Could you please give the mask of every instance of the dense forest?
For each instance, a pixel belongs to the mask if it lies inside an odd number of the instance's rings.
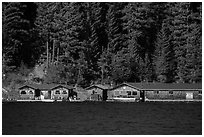
[[[77,85],[84,87],[94,83],[113,84],[118,84],[124,82],[162,82],[171,83],[175,82],[194,83],[201,82],[202,78],[202,3],[193,3],[189,2],[171,3],[154,2],[150,3],[146,2],[131,3],[123,2],[118,3],[96,2],[92,3],[82,2],[84,3],[76,2],[72,3],[60,2],[33,3],[17,2],[12,3],[4,2],[2,5],[2,56],[3,84],[10,86],[16,84],[27,82],[46,83],[63,83]]]

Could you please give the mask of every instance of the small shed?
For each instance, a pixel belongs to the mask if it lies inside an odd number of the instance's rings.
[[[88,96],[88,100],[95,101],[106,101],[107,99],[107,93],[110,88],[108,85],[96,84],[90,86],[86,88],[85,89],[87,90],[89,98]]]

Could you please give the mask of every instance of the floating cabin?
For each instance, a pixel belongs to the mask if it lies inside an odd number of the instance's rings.
[[[124,83],[115,87],[108,92],[108,100],[111,100],[115,98],[135,98],[135,100],[146,101],[156,101],[169,100],[169,101],[173,100],[177,101],[182,100],[202,100],[202,83],[189,84],[185,83]]]
[[[107,99],[107,94],[108,90],[110,87],[106,85],[98,84],[94,84],[96,85],[92,85],[84,89],[88,92],[88,97],[87,99],[91,101],[106,101]]]
[[[26,84],[20,87],[19,88],[20,99],[29,99],[33,100],[36,99],[41,100],[45,99],[60,100],[66,100],[71,97],[76,96],[76,95],[73,90],[74,88],[72,86],[57,84]]]

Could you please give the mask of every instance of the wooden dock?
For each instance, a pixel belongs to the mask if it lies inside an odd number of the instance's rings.
[[[168,99],[163,100],[159,99],[161,100],[157,99],[148,99],[144,101],[147,102],[202,102],[202,100],[184,100],[186,99],[180,100],[182,99],[176,100],[166,100]]]
[[[56,100],[17,100],[17,102],[54,102]]]

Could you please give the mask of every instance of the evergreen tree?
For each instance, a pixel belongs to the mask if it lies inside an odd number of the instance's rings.
[[[192,17],[194,16],[190,6],[192,5],[189,3],[176,3],[172,11],[173,16],[174,14],[173,27],[173,31],[172,35],[175,53],[177,65],[176,73],[177,73],[178,80],[182,82],[190,82],[195,81],[195,77],[196,69],[192,69],[196,66],[193,62],[196,60],[195,51],[195,50],[199,53],[200,48],[199,44],[194,43],[193,41],[201,36],[201,34],[198,26],[199,26]],[[199,69],[202,67],[198,67]]]
[[[81,9],[82,18],[82,28],[80,31],[81,40],[81,45],[84,49],[83,51],[89,68],[87,72],[90,76],[86,79],[92,80],[94,79],[96,80],[99,75],[98,70],[99,70],[98,66],[97,61],[100,57],[101,51],[101,47],[99,43],[99,32],[101,25],[101,10],[100,3],[85,3],[80,5],[82,10]]]
[[[87,86],[88,84],[85,78],[86,72],[88,68],[87,63],[86,59],[85,61],[85,56],[83,52],[80,52],[80,57],[77,61],[76,69],[78,70],[77,75],[76,85]]]
[[[192,10],[190,6],[191,13],[188,19],[189,19],[188,30],[187,36],[187,40],[186,49],[187,47],[186,56],[186,62],[185,66],[187,70],[187,78],[190,83],[200,82],[202,78],[202,58],[201,60],[202,55],[201,50],[202,52],[201,35],[202,37],[201,26],[201,13],[198,12],[196,13],[193,12],[193,8]],[[201,6],[197,6],[199,7],[196,7],[198,11]]]
[[[101,69],[101,74],[102,84],[104,79],[107,83],[110,83],[111,79],[112,64],[111,64],[113,56],[120,50],[122,49],[122,30],[120,29],[121,21],[120,22],[121,12],[120,5],[116,3],[108,3],[107,6],[108,7],[106,16],[105,29],[107,37],[107,48],[104,48],[103,47],[101,56],[98,62],[98,64]]]
[[[116,84],[124,82],[127,82],[131,74],[131,71],[129,65],[129,55],[127,54],[128,52],[127,48],[123,48],[121,51],[117,52],[117,54],[113,57],[112,62],[112,70],[113,68],[112,74],[112,78],[113,80]]]
[[[21,63],[22,62],[23,62],[29,67],[33,67],[36,62],[35,59],[39,58],[40,47],[37,47],[37,43],[41,41],[37,41],[38,35],[36,31],[34,29],[34,22],[36,15],[36,5],[33,3],[3,3],[3,11],[2,19],[3,39],[3,57],[5,57],[6,64],[10,66],[14,66],[19,67]],[[30,14],[34,16],[30,17],[27,15]],[[32,6],[32,10],[28,9]]]
[[[20,57],[16,56],[19,53],[20,45],[21,47],[24,41],[25,40],[22,40],[28,36],[28,30],[22,27],[28,25],[29,21],[22,18],[24,13],[23,12],[21,9],[23,5],[20,3],[3,3],[2,6],[2,29],[3,32],[2,37],[2,46],[4,61],[5,64],[9,63],[8,65],[20,66],[17,64],[21,62],[20,60],[20,62],[16,60]]]
[[[118,18],[118,14],[120,11],[117,7],[118,5],[111,3],[110,5],[109,3],[109,8],[106,15],[107,23],[106,27],[106,31],[108,39],[108,47],[107,47],[112,53],[116,53],[117,51],[121,50],[121,45],[122,45],[121,41],[121,37],[122,35],[121,31],[119,27],[120,27],[118,22],[120,22],[120,19]]]
[[[109,49],[108,49],[104,51],[101,55],[100,59],[98,60],[98,64],[101,69],[101,83],[110,83],[112,79],[111,80],[112,74],[111,76],[113,69],[112,60],[114,55],[116,54],[112,53],[111,53]]]
[[[168,20],[164,20],[162,27],[160,31],[157,36],[156,46],[154,62],[155,66],[155,70],[156,74],[158,80],[162,82],[171,82],[173,81],[174,63],[174,57],[172,45],[170,41],[170,35],[169,24]]]
[[[186,49],[185,44],[187,43],[186,39],[187,39],[186,35],[185,35],[188,29],[188,23],[187,16],[189,15],[188,10],[188,5],[185,3],[177,3],[173,9],[172,15],[173,14],[175,16],[173,22],[174,25],[173,30],[173,34],[172,32],[173,37],[173,41],[175,53],[177,64],[177,74],[179,81],[184,82],[186,81],[185,77],[187,74],[185,66],[186,62]]]
[[[132,3],[106,3],[88,2],[84,3],[52,2],[46,3],[2,3],[2,29],[3,73],[7,72],[12,66],[20,67],[23,63],[26,69],[35,65],[46,66],[45,59],[50,66],[46,71],[44,82],[49,83],[68,83],[86,86],[95,81],[101,81],[101,83],[109,83],[113,81],[117,83],[125,82],[131,82],[152,81],[156,79],[165,82],[173,82],[177,81],[190,83],[195,82],[200,82],[202,79],[202,42],[202,18],[201,11],[202,3],[183,2],[179,3]],[[44,64],[35,64],[40,55],[42,56],[39,61]],[[4,76],[3,80],[8,76]]]
[[[146,65],[149,64],[149,65],[145,67],[148,69],[147,73],[140,74],[143,75],[147,75],[145,76],[140,76],[148,79],[151,81],[153,76],[152,69],[153,71],[152,61],[152,57],[154,48],[153,41],[155,36],[154,34],[155,32],[153,27],[154,22],[155,22],[150,15],[152,15],[149,13],[153,12],[150,10],[150,3],[129,3],[125,8],[123,11],[125,14],[124,18],[123,16],[124,24],[124,29],[126,30],[127,34],[125,34],[125,43],[129,48],[131,47],[134,52],[135,56],[139,56],[144,61]],[[142,64],[141,67],[142,69]]]

